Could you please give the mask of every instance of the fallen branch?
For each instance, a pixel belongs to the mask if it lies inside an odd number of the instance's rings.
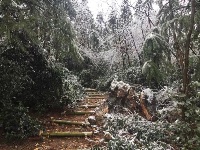
[[[41,136],[54,137],[79,137],[92,136],[93,134],[93,132],[55,132],[51,133],[41,133]]]
[[[73,125],[91,125],[89,123],[81,122],[70,121],[62,120],[53,120],[51,121],[58,124],[62,124]]]

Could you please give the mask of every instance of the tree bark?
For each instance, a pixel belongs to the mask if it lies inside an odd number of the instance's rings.
[[[191,39],[192,33],[194,29],[194,24],[195,24],[194,20],[195,14],[195,0],[191,0],[191,11],[190,26],[187,36],[186,42],[185,45],[184,62],[183,77],[183,89],[184,95],[185,93],[187,97],[188,96],[189,84],[190,80],[189,82],[189,76],[188,72],[189,68],[189,55],[190,49]]]
[[[143,91],[140,96],[140,100],[139,98],[140,102],[140,105],[142,109],[142,112],[145,118],[149,121],[153,120],[152,119],[152,116],[149,111],[146,105],[145,101],[145,97],[143,93]]]

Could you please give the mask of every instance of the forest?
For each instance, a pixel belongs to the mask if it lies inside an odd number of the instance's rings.
[[[200,17],[200,0],[125,0],[119,1],[113,0],[108,12],[99,11],[96,16],[91,11],[88,5],[88,0],[0,0],[0,150],[21,149],[20,145],[29,144],[25,149],[43,150],[45,149],[69,149],[70,140],[64,140],[65,147],[60,148],[56,138],[50,141],[56,145],[49,147],[36,147],[46,140],[51,138],[49,133],[47,138],[40,137],[46,133],[46,118],[53,117],[46,114],[53,113],[65,114],[67,119],[68,110],[74,110],[87,96],[87,89],[92,95],[105,96],[101,106],[94,110],[102,117],[99,127],[91,124],[91,128],[98,128],[98,134],[90,138],[86,137],[73,141],[87,140],[85,147],[74,146],[70,148],[101,150],[180,150],[200,150]],[[100,138],[98,143],[90,144],[96,137]],[[39,136],[39,141],[32,141],[29,139]],[[81,127],[86,131],[91,131],[86,127]],[[101,92],[94,93],[94,89]],[[63,124],[57,128],[64,128]]]

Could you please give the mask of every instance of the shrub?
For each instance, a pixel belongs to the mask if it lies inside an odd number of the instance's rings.
[[[81,83],[84,87],[86,87],[97,88],[100,83],[101,85],[101,82],[103,78],[107,78],[107,74],[109,69],[108,68],[108,64],[102,60],[97,63],[96,64],[91,62],[90,60],[89,65],[87,65],[86,64],[85,69],[82,70],[79,76]],[[88,61],[88,59],[85,60]]]
[[[35,122],[28,114],[28,110],[37,110],[37,112],[40,112],[56,108],[63,108],[64,105],[74,102],[77,98],[77,95],[81,97],[82,86],[78,82],[76,77],[70,73],[67,69],[56,63],[50,60],[47,60],[45,56],[39,46],[33,43],[23,32],[19,32],[19,39],[20,43],[14,42],[4,47],[1,47],[0,60],[0,115],[1,117],[0,126],[2,126],[5,132],[6,137],[11,138],[24,138],[35,134],[38,128]]]
[[[19,139],[23,139],[27,137],[34,136],[39,134],[39,130],[41,130],[41,125],[40,127],[39,122],[32,118],[28,115],[28,109],[22,106],[23,105],[15,106],[11,105],[8,105],[1,110],[0,113],[0,124],[2,124],[5,136],[8,140]]]
[[[175,97],[174,101],[176,101],[177,105],[174,107],[181,109],[181,115],[182,119],[177,119],[175,123],[174,121],[170,127],[170,131],[174,134],[171,137],[171,141],[172,141],[177,145],[183,149],[199,149],[200,145],[200,130],[199,126],[200,122],[200,108],[199,104],[200,100],[200,96],[198,95],[199,91],[198,87],[197,90],[190,98],[186,97],[182,94]],[[191,83],[194,84],[195,84],[195,82]]]
[[[83,90],[84,90],[82,86],[78,81],[78,80],[77,76],[73,75],[70,71],[67,70],[69,69],[63,68],[62,69],[62,78],[63,82],[62,80],[63,85],[62,90],[63,95],[60,101],[63,107],[63,105],[71,104],[73,104],[71,105],[76,104],[78,98],[79,100],[83,95]]]
[[[119,114],[115,114],[106,120],[107,122],[105,125],[105,129],[112,134],[114,138],[108,142],[108,149],[112,150],[117,149],[115,150],[130,149],[154,149],[159,148],[164,150],[165,149],[173,149],[170,145],[164,142],[167,137],[165,130],[166,132],[169,127],[169,123],[159,122],[150,122],[146,120],[137,114],[127,115]]]
[[[125,72],[125,77],[128,82],[129,83],[140,84],[144,82],[145,80],[142,74],[141,69],[140,67],[132,67],[128,68]]]
[[[85,87],[91,87],[92,83],[92,79],[93,79],[91,71],[88,69],[89,70],[84,70],[81,72],[79,77],[80,77],[81,84]]]

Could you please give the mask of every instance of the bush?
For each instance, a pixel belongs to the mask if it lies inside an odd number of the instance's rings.
[[[99,79],[97,83],[97,89],[101,91],[108,91],[110,89],[111,83],[115,77],[115,75],[111,76],[106,76]]]
[[[107,122],[105,125],[105,129],[112,134],[114,138],[108,142],[108,149],[112,150],[135,149],[155,149],[159,148],[164,150],[165,149],[173,149],[170,145],[164,142],[165,141],[167,137],[166,132],[169,127],[169,123],[159,122],[150,122],[146,120],[137,114],[127,115],[119,114],[115,114],[106,120]]]
[[[173,133],[171,137],[171,141],[172,141],[177,145],[183,149],[199,149],[200,145],[200,130],[199,126],[200,122],[200,108],[199,104],[200,100],[200,96],[198,95],[199,91],[197,90],[195,94],[189,98],[185,97],[184,95],[180,95],[176,96],[174,100],[175,100],[177,104],[175,107],[181,109],[181,115],[182,119],[177,119],[175,123],[174,121],[170,127],[170,131]],[[196,82],[192,83],[195,84],[195,83]]]
[[[88,66],[87,64],[85,67],[86,68],[82,70],[79,76],[81,83],[81,84],[85,87],[97,88],[98,86],[98,85],[104,77],[107,78],[107,74],[109,69],[108,68],[108,64],[102,60],[102,61],[99,62],[95,64],[91,62],[90,61]],[[89,61],[87,58],[86,61]]]
[[[38,110],[46,108],[51,107],[51,103],[61,98],[62,83],[61,76],[57,69],[53,66],[51,66],[40,51],[39,47],[33,44],[30,48],[28,46],[26,50],[16,47],[9,49],[5,49],[1,55],[0,78],[2,84],[0,85],[2,91],[1,100],[12,100],[13,103],[17,103],[22,102],[26,106],[32,109],[36,109]]]
[[[41,130],[41,125],[40,127],[39,122],[32,118],[28,115],[28,109],[22,106],[23,105],[15,106],[9,105],[5,107],[0,111],[0,124],[2,124],[5,136],[8,140],[19,139],[23,139],[31,136],[35,136],[39,134],[39,130]]]
[[[83,70],[80,74],[79,78],[80,77],[81,84],[85,87],[91,87],[92,83],[93,76],[92,75],[91,71],[89,70]]]
[[[65,105],[70,104],[75,105],[77,101],[77,99],[78,99],[82,98],[83,94],[83,90],[84,90],[82,86],[78,81],[78,80],[77,76],[73,75],[70,71],[67,70],[69,69],[63,68],[62,69],[62,78],[63,82],[62,80],[63,85],[62,90],[63,95],[60,102],[61,102],[62,106]]]
[[[141,69],[140,67],[131,67],[129,68],[125,71],[125,75],[124,75],[126,79],[128,82],[129,83],[139,84],[144,83],[145,80],[142,74]]]
[[[5,132],[6,137],[11,138],[24,138],[33,135],[37,132],[38,127],[34,120],[28,115],[28,110],[37,110],[37,112],[41,112],[52,109],[57,108],[62,108],[67,104],[74,102],[81,94],[82,90],[82,86],[78,82],[76,77],[70,73],[67,69],[56,63],[50,60],[47,60],[40,47],[33,43],[28,37],[24,32],[19,32],[19,38],[20,43],[14,42],[4,47],[1,47],[0,60],[0,113],[1,119],[0,124]]]

